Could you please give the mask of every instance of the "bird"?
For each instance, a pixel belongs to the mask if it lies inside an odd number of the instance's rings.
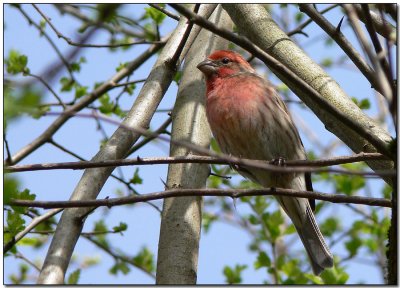
[[[213,135],[223,153],[237,157],[261,160],[268,160],[277,165],[285,165],[285,160],[306,160],[306,153],[298,131],[285,104],[270,82],[257,74],[255,70],[239,53],[229,50],[216,50],[196,66],[204,74],[206,82],[206,97],[205,101],[207,118]],[[319,275],[324,269],[333,267],[333,257],[316,222],[314,214],[315,202],[309,199],[276,195],[277,200],[294,225],[307,252],[314,275]],[[311,177],[309,173],[273,173],[260,168],[243,167],[235,165],[234,168],[243,176],[264,187],[293,189],[299,191],[312,191]]]

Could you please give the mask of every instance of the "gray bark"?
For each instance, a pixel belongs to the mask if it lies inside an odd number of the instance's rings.
[[[182,18],[160,54],[136,100],[122,124],[114,133],[109,140],[100,150],[91,161],[97,161],[123,159],[133,144],[138,140],[141,135],[124,127],[136,127],[147,128],[154,113],[171,82],[176,72],[171,65],[167,65],[168,61],[172,58],[182,40],[188,24],[186,20]],[[38,284],[63,284],[66,271],[76,243],[80,235],[87,213],[92,209],[88,208],[71,208],[64,211],[56,230],[39,276]],[[95,199],[114,168],[107,168],[96,168],[86,169],[69,200],[84,200]],[[200,27],[193,27],[192,31],[178,60],[178,68],[180,62],[185,56],[191,44],[200,31]],[[207,19],[215,7],[206,6],[206,8],[198,12]]]
[[[362,111],[340,87],[337,82],[333,79],[317,64],[296,45],[278,26],[264,7],[260,5],[256,4],[249,5],[245,4],[223,4],[224,9],[228,12],[240,33],[244,35],[262,49],[278,60],[310,85],[324,97],[328,101],[339,110],[345,112],[350,119],[361,124],[369,130],[372,135],[384,143],[388,144],[392,139],[388,132],[381,127],[372,119],[362,112]],[[322,107],[317,105],[315,101],[299,87],[290,82],[286,77],[270,67],[273,72],[308,106],[325,125],[326,129],[333,133],[352,149],[355,153],[364,152],[376,152],[376,149],[367,141],[330,114]],[[388,169],[393,169],[393,161],[368,161],[367,163],[373,170]],[[383,179],[389,183],[393,182],[387,177]]]
[[[197,279],[197,270],[202,211],[202,197],[181,197],[164,199],[158,253],[156,284],[195,284]],[[204,104],[205,87],[201,72],[196,68],[197,64],[205,59],[212,51],[227,47],[227,41],[212,34],[203,29],[199,36],[186,57],[183,74],[179,88],[177,100],[172,115],[172,139],[189,141],[202,147],[209,147],[210,141],[210,131],[206,117]],[[204,188],[209,174],[209,164],[189,164],[173,164],[169,165],[167,184],[169,188]],[[225,11],[218,7],[210,20],[220,26],[228,29],[232,29],[232,23]],[[189,149],[175,145],[171,145],[170,156],[184,156],[192,153]]]

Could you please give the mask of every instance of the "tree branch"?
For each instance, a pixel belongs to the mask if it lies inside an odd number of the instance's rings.
[[[177,15],[167,10],[156,4],[153,4],[149,3],[148,5],[162,12],[169,17],[173,19],[178,21],[180,20],[180,16]]]
[[[73,113],[84,109],[89,104],[93,102],[114,87],[114,85],[130,74],[139,67],[161,48],[165,44],[154,44],[112,77],[87,95],[81,98],[79,102],[70,107],[65,111],[66,113],[61,115],[38,137],[15,154],[12,158],[14,164],[20,161],[47,142],[51,139],[54,134],[60,129],[62,125],[70,119],[73,115]]]
[[[138,265],[131,259],[134,257],[128,257],[124,255],[120,254],[118,254],[115,252],[109,247],[87,235],[84,235],[84,238],[98,247],[107,253],[115,259],[119,259],[121,261],[128,263],[134,267],[140,270],[145,273],[152,278],[155,279],[155,275],[149,271]]]
[[[324,108],[324,114],[329,113],[342,123],[351,129],[351,131],[367,140],[381,153],[393,159],[395,156],[388,150],[388,143],[373,133],[371,133],[371,127],[367,127],[364,122],[357,121],[348,117],[348,114],[334,106],[316,90],[305,81],[299,77],[283,64],[271,56],[255,45],[249,40],[243,36],[239,36],[226,29],[222,29],[217,27],[211,22],[193,13],[189,10],[181,5],[177,4],[171,4],[169,5],[193,22],[200,26],[205,28],[220,36],[233,42],[256,56],[270,67],[279,72],[280,75],[283,75],[298,87],[302,87],[302,94],[307,94],[315,103]]]
[[[6,243],[3,247],[3,252],[4,254],[8,251],[19,241],[28,233],[31,231],[38,225],[44,221],[52,217],[57,214],[63,210],[62,208],[57,208],[50,211],[49,211],[42,215],[35,217],[30,223],[30,224],[25,227],[23,231],[19,232],[10,242]]]
[[[299,4],[300,10],[305,13],[331,37],[337,43],[356,66],[372,85],[372,87],[378,91],[379,93],[383,94],[384,92],[378,82],[379,80],[375,72],[362,57],[358,52],[351,44],[343,34],[340,30],[335,27],[324,17],[314,8],[312,4]]]
[[[349,19],[351,25],[354,31],[361,46],[371,62],[375,70],[380,88],[378,91],[383,91],[382,95],[387,99],[390,106],[393,99],[393,92],[391,88],[391,84],[385,75],[383,68],[380,64],[378,55],[374,54],[372,51],[371,46],[364,32],[359,24],[358,17],[352,4],[344,4],[342,5]]]
[[[57,94],[47,82],[41,77],[30,73],[26,73],[26,75],[30,76],[38,80],[51,92],[58,102],[63,108],[64,110],[68,108],[66,106],[65,104]]]
[[[315,172],[322,173],[327,172],[354,175],[381,175],[383,174],[393,176],[397,174],[394,170],[372,172],[354,171],[339,169],[317,169],[313,167],[320,167],[350,163],[375,160],[387,160],[387,158],[381,154],[377,153],[360,153],[350,156],[346,156],[334,157],[329,159],[309,160],[285,160],[285,167],[281,167],[269,163],[271,161],[239,158],[235,158],[231,156],[231,160],[218,157],[199,156],[195,155],[187,156],[165,157],[148,157],[144,158],[138,157],[134,159],[125,159],[98,161],[65,162],[61,163],[52,163],[30,164],[4,167],[4,173],[11,173],[33,171],[69,169],[77,170],[81,169],[104,167],[131,166],[136,166],[162,164],[195,163],[238,165],[260,168],[268,171],[285,173],[302,172]]]
[[[65,40],[69,45],[74,46],[80,47],[95,48],[115,48],[129,46],[143,44],[160,44],[164,42],[162,41],[153,41],[141,40],[129,43],[111,44],[91,44],[76,42],[67,37],[62,33],[52,24],[51,19],[44,14],[38,7],[37,5],[33,4],[32,3],[33,6],[39,13],[43,18],[49,25],[56,34],[58,38],[61,38]],[[97,24],[96,22],[96,26],[98,26]]]
[[[370,17],[369,19],[364,16],[366,16],[363,12],[361,6],[358,4],[354,4],[356,5],[353,5],[360,20],[366,24],[364,25],[372,25],[376,28],[376,32],[393,43],[393,44],[397,45],[397,37],[396,28],[373,11],[370,11]]]
[[[307,20],[294,29],[288,32],[287,33],[288,36],[292,36],[296,34],[302,34],[308,37],[308,35],[302,30],[306,27],[313,22],[313,19],[309,19]],[[333,4],[324,9],[319,12],[322,15],[331,10],[337,7],[340,4]],[[301,6],[301,4],[298,5]]]
[[[304,198],[321,200],[336,203],[344,203],[361,204],[370,206],[391,207],[391,201],[387,199],[356,196],[351,196],[340,194],[330,194],[313,191],[300,191],[291,189],[277,188],[243,189],[210,189],[175,189],[158,192],[150,193],[143,195],[132,195],[124,197],[92,200],[51,201],[37,201],[13,199],[10,201],[10,205],[23,207],[52,208],[65,208],[88,207],[98,207],[105,206],[110,208],[114,206],[150,201],[175,197],[200,196],[213,196],[237,198],[248,196],[259,196],[276,195],[283,196]]]
[[[75,80],[73,73],[73,72],[70,65],[64,56],[58,48],[54,42],[48,34],[41,26],[34,22],[30,16],[20,7],[16,7],[26,19],[30,25],[31,23],[35,28],[39,30],[39,32],[43,34],[43,35],[49,43],[50,45],[54,50],[68,71],[71,78],[71,79]]]
[[[176,72],[175,67],[179,66],[178,62],[174,65],[166,65],[175,52],[182,39],[188,25],[186,19],[182,19],[170,37],[164,48],[161,52],[146,81],[126,117],[107,142],[101,148],[92,159],[97,161],[123,159],[129,149],[139,138],[142,134],[130,131],[124,127],[143,129],[148,126],[151,119],[157,107],[161,101]],[[69,209],[64,212],[59,222],[44,262],[43,267],[38,280],[39,284],[58,284],[63,283],[66,271],[76,243],[80,235],[88,209],[79,208],[81,209]],[[76,186],[72,194],[71,199],[78,200],[95,199],[112,172],[113,168],[104,168],[86,169],[83,175]],[[200,27],[194,26],[191,34],[187,40],[187,44],[177,60],[181,62],[190,46],[192,42],[200,31]],[[200,13],[204,15],[211,12],[206,9]],[[107,84],[111,87],[116,81]],[[118,74],[127,69],[123,68]]]
[[[59,10],[61,14],[67,14],[72,16],[80,20],[86,24],[89,25],[97,25],[102,28],[110,32],[111,34],[120,33],[124,34],[131,37],[138,38],[144,38],[145,35],[143,34],[138,33],[134,31],[127,29],[124,27],[113,25],[107,24],[109,23],[103,22],[99,23],[88,17],[80,12],[80,10],[72,5],[64,4],[54,4],[55,8]]]

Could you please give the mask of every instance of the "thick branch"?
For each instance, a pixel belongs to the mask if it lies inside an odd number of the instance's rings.
[[[191,285],[196,284],[197,276],[198,257],[202,215],[202,197],[185,197],[183,198],[170,198],[164,200],[158,248],[156,284],[182,284]],[[205,89],[201,73],[196,67],[212,50],[226,48],[228,44],[226,40],[216,37],[206,30],[202,30],[190,49],[186,57],[177,97],[172,114],[172,120],[170,156],[185,156],[196,153],[196,151],[178,144],[179,141],[184,140],[204,149],[208,149],[211,137],[205,112],[204,97]],[[205,188],[210,166],[191,163],[177,165],[168,165],[167,187],[193,188]],[[219,25],[231,28],[232,22],[222,7],[217,7],[209,19]]]
[[[318,84],[318,87],[313,88],[304,80],[295,74],[288,68],[280,62],[256,46],[249,40],[241,36],[238,36],[227,30],[218,28],[211,22],[193,13],[181,5],[175,4],[169,4],[181,13],[191,21],[213,32],[218,35],[227,39],[244,48],[259,58],[271,68],[278,76],[282,77],[289,86],[300,96],[305,96],[304,100],[310,108],[314,109],[318,117],[321,117],[325,124],[330,128],[356,151],[359,152],[366,148],[368,144],[364,140],[355,141],[354,139],[360,136],[364,139],[368,140],[378,151],[392,158],[395,157],[388,149],[388,144],[391,139],[389,135],[364,114],[354,112],[359,109],[340,89],[336,83],[333,87],[327,87],[335,82],[329,77],[317,66],[319,71],[325,75],[314,76],[314,79],[321,78],[322,82],[318,81],[314,86]],[[333,90],[342,93],[343,102],[330,102],[329,98],[322,97],[318,90],[331,92],[332,88]],[[333,119],[335,119],[342,124],[339,130],[337,125],[333,125]],[[254,15],[267,12],[262,6]],[[231,8],[229,5],[224,8],[229,8],[229,12],[237,11],[234,4]],[[264,19],[263,15],[258,23],[271,22]],[[341,103],[340,110],[331,103]],[[244,5],[245,9],[258,5]],[[315,66],[311,59],[307,59],[311,66]],[[272,50],[277,42],[271,47],[264,48],[267,50]],[[326,117],[329,113],[335,118],[331,119]],[[342,133],[346,128],[347,134]],[[242,20],[244,16],[237,16]],[[285,43],[291,43],[286,40]],[[349,137],[351,133],[351,140]],[[245,14],[248,15],[249,11]]]
[[[92,200],[51,201],[12,200],[11,205],[24,207],[51,208],[93,207],[105,206],[110,207],[122,205],[156,200],[174,197],[201,196],[216,196],[238,198],[248,196],[261,196],[274,195],[295,197],[322,200],[334,203],[344,203],[361,204],[370,206],[391,207],[391,201],[387,199],[356,196],[351,196],[339,194],[330,194],[313,191],[299,191],[291,189],[277,188],[247,189],[213,189],[178,189],[168,190],[161,192],[156,192],[143,195],[132,195],[124,197]]]
[[[187,40],[187,44],[178,60],[178,63],[167,62],[174,56],[177,49],[183,38],[188,24],[184,19],[182,19],[166,44],[128,114],[120,126],[92,160],[100,161],[120,159],[124,158],[129,149],[139,138],[142,134],[130,131],[124,127],[134,128],[139,127],[142,129],[147,128],[152,117],[175,74],[176,70],[186,53],[191,43],[200,31],[199,27],[195,28]],[[41,284],[59,284],[64,282],[64,278],[73,250],[81,232],[83,224],[88,212],[88,209],[77,208],[64,211],[49,249],[38,281]],[[80,200],[95,199],[114,168],[102,168],[86,169],[82,177],[76,187],[71,197],[71,200]],[[208,16],[212,11],[205,9],[202,14]]]

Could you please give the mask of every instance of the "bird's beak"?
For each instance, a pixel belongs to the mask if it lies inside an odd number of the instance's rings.
[[[201,71],[207,76],[209,76],[215,73],[216,73],[217,69],[217,65],[211,60],[207,59],[201,62],[197,65],[197,68]]]

